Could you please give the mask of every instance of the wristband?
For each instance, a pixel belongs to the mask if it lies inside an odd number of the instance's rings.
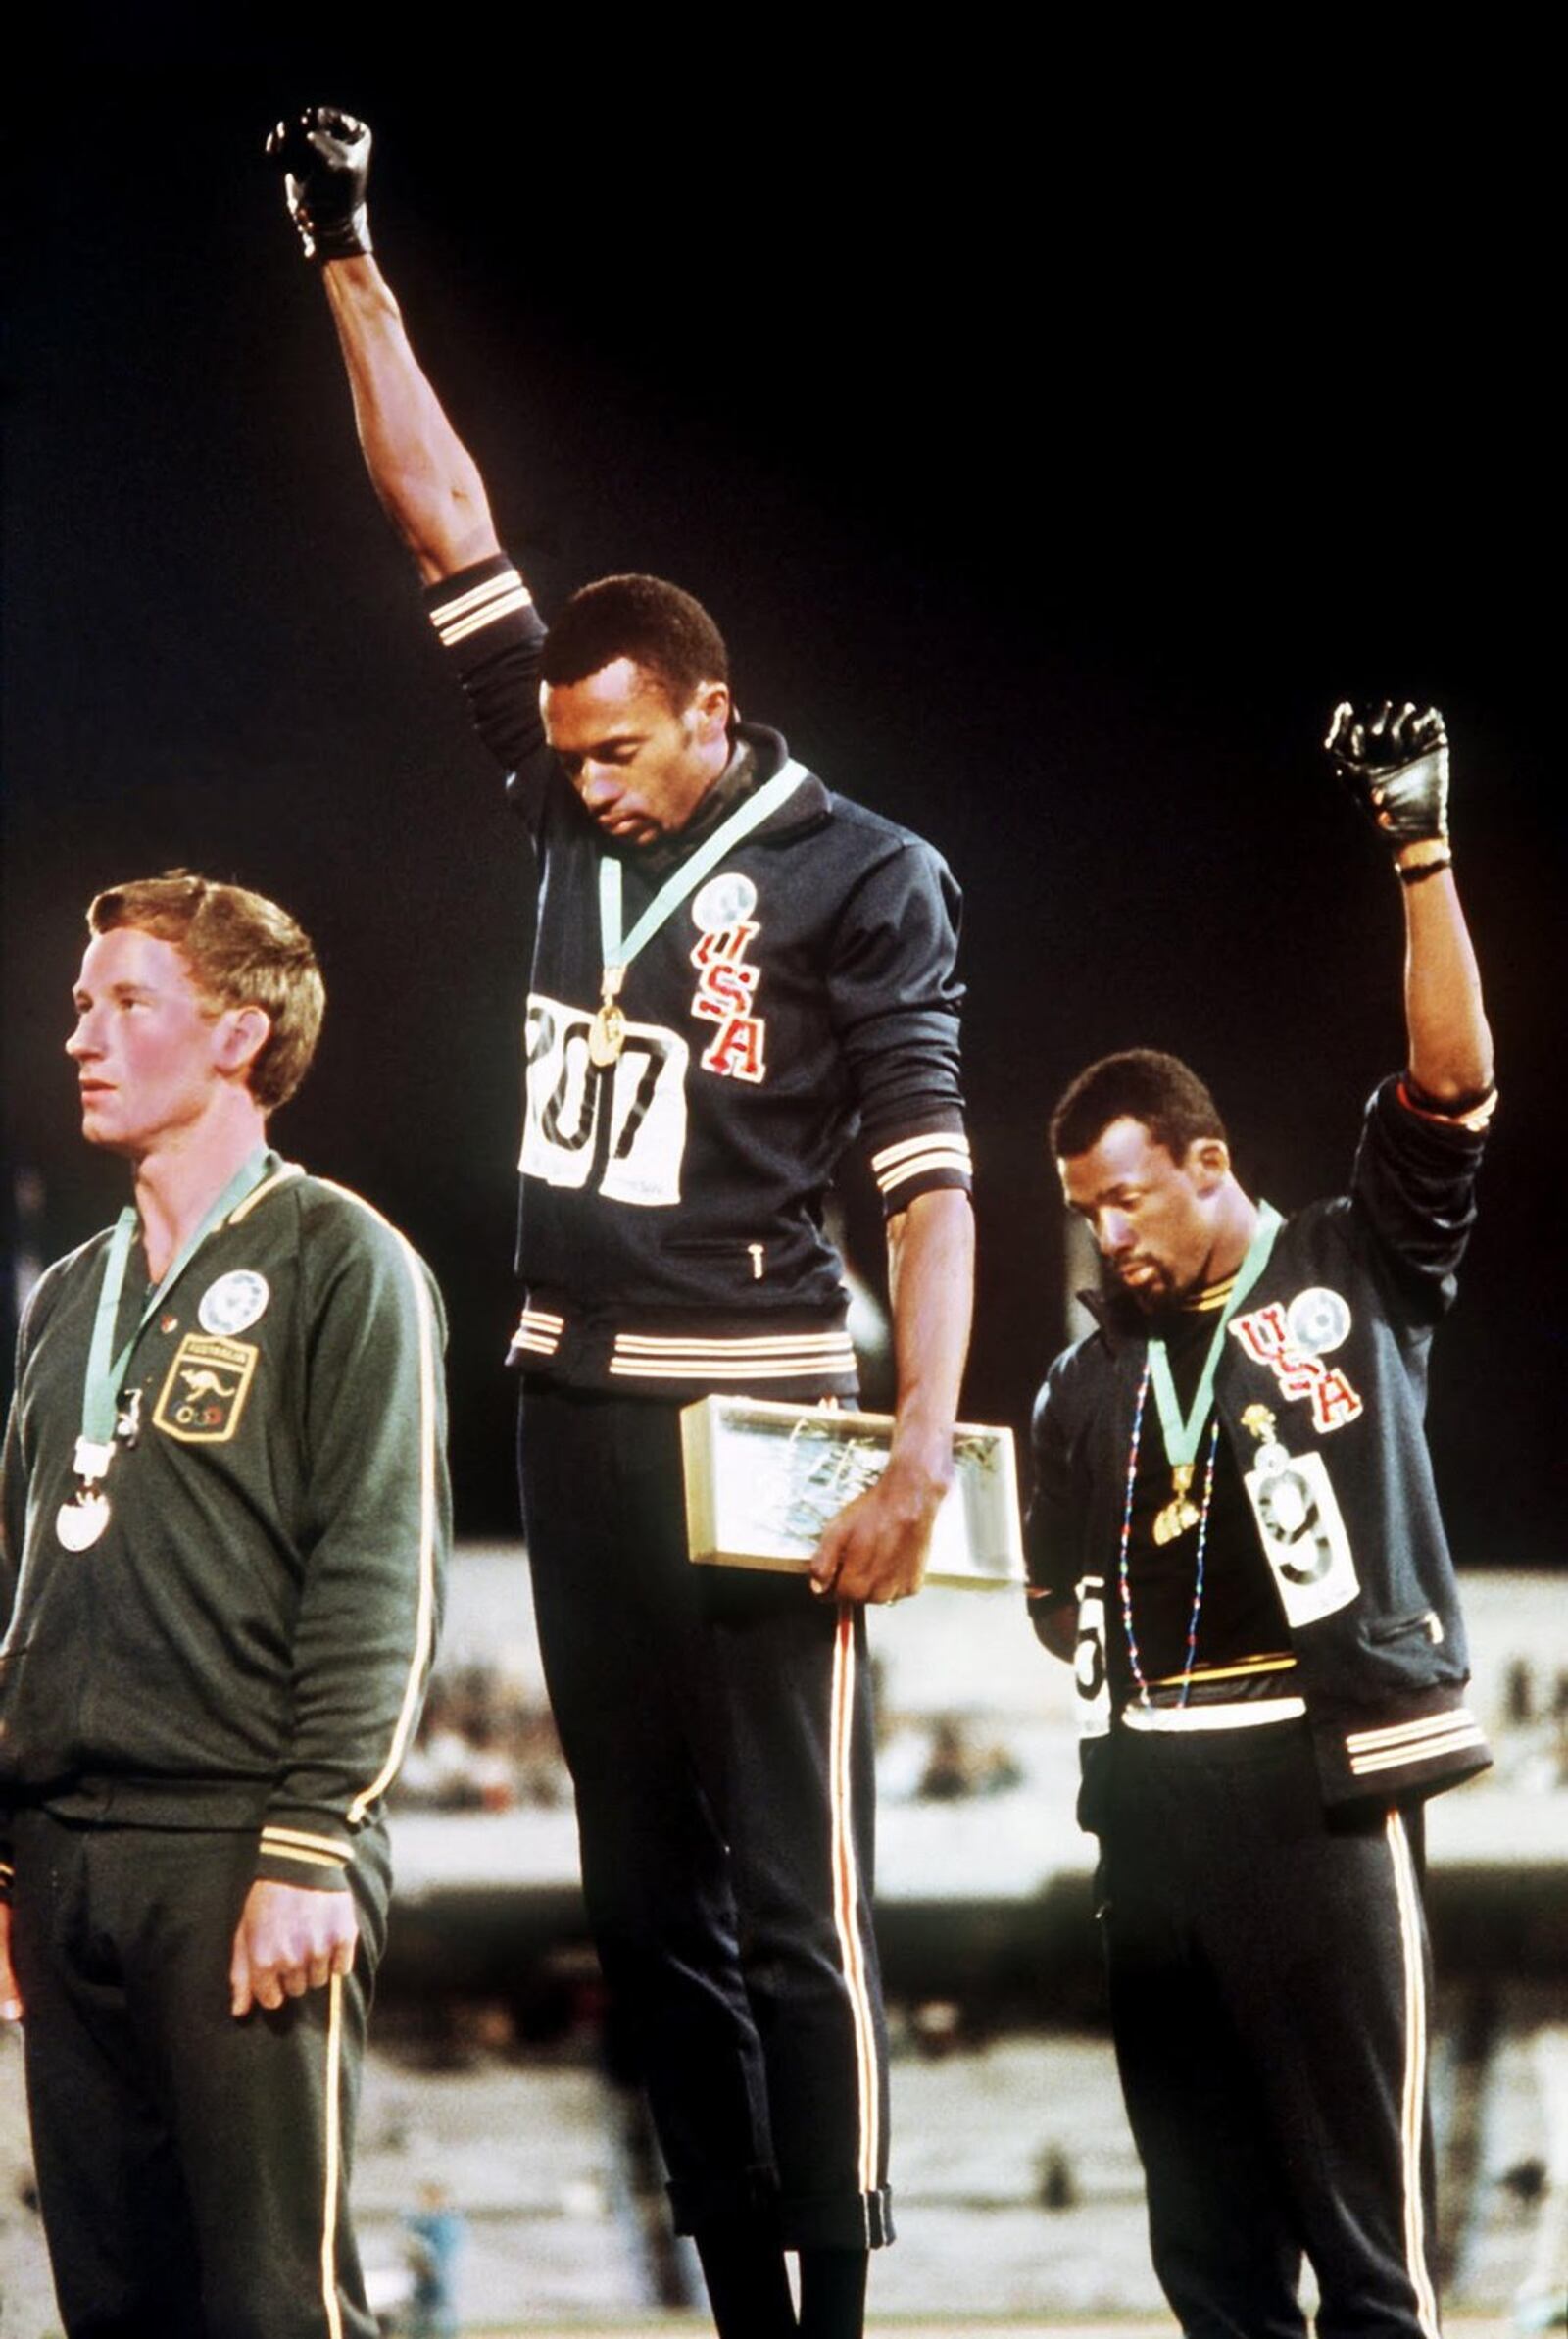
[[[1410,865],[1396,865],[1396,872],[1402,885],[1408,887],[1415,885],[1452,867],[1452,853],[1446,849],[1438,856]]]

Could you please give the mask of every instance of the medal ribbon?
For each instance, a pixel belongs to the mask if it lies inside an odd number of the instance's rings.
[[[642,913],[628,935],[622,936],[622,871],[619,860],[606,852],[599,867],[599,902],[605,1000],[614,1000],[626,969],[671,915],[729,849],[762,821],[808,775],[806,768],[791,758],[774,776],[746,798],[666,880]]]
[[[1193,1464],[1212,1401],[1214,1381],[1226,1331],[1233,1316],[1258,1280],[1268,1260],[1283,1218],[1265,1201],[1259,1207],[1258,1223],[1214,1330],[1190,1411],[1184,1418],[1176,1394],[1165,1342],[1157,1337],[1148,1341],[1149,1372],[1156,1401],[1168,1461],[1174,1470]]]
[[[137,1211],[127,1205],[119,1218],[108,1252],[96,1311],[83,1390],[82,1439],[103,1448],[112,1448],[120,1390],[140,1334],[210,1233],[261,1180],[267,1169],[267,1147],[254,1151],[218,1197],[146,1302],[128,1340],[116,1357],[111,1352],[130,1250],[138,1227]]]

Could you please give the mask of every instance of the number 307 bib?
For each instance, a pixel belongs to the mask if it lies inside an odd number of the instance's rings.
[[[1261,1446],[1244,1482],[1279,1590],[1288,1623],[1294,1629],[1331,1615],[1355,1599],[1359,1586],[1348,1536],[1323,1459],[1315,1451],[1294,1456],[1279,1444]]]
[[[523,1173],[562,1187],[586,1188],[598,1168],[597,1190],[608,1199],[648,1207],[679,1202],[687,1121],[684,1084],[688,1059],[687,1043],[672,1030],[627,1020],[621,1052],[608,1068],[595,1067],[588,1052],[592,1013],[535,994],[528,1002],[525,1127],[519,1167]]]

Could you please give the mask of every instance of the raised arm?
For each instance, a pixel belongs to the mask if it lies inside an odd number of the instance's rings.
[[[1325,745],[1353,799],[1393,850],[1403,901],[1406,939],[1404,988],[1409,1075],[1420,1097],[1450,1113],[1481,1104],[1494,1086],[1493,1049],[1475,953],[1455,885],[1447,826],[1448,752],[1443,718],[1437,709],[1388,703],[1364,712],[1343,702],[1336,710]]]
[[[287,203],[307,258],[318,266],[348,373],[359,435],[372,485],[396,532],[415,558],[424,583],[434,584],[500,550],[484,485],[474,460],[457,435],[411,347],[400,309],[371,253],[366,199],[371,141],[368,127],[336,109],[316,106],[292,123],[278,124],[268,140],[268,153],[283,172]]]

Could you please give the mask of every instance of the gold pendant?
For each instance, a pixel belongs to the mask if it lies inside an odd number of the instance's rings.
[[[1173,1499],[1156,1514],[1152,1529],[1155,1544],[1163,1546],[1200,1524],[1200,1509],[1189,1498],[1196,1465],[1190,1462],[1172,1467]]]
[[[602,1002],[589,1026],[588,1049],[590,1063],[597,1069],[607,1069],[616,1062],[624,1046],[626,1027],[625,1015],[613,999],[608,998]]]

